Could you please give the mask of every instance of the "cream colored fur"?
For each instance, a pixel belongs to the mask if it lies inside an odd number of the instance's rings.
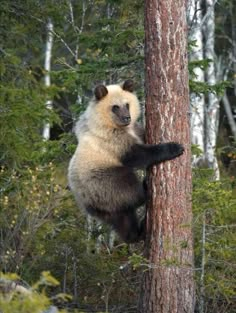
[[[90,102],[86,110],[81,116],[76,126],[75,132],[78,139],[78,146],[70,162],[68,177],[70,186],[78,201],[80,206],[84,203],[89,203],[90,195],[94,194],[98,192],[98,188],[93,179],[94,171],[102,169],[107,169],[122,166],[120,160],[122,155],[135,143],[142,143],[142,140],[136,132],[135,125],[140,114],[140,108],[138,100],[135,94],[124,90],[118,85],[105,86],[108,90],[108,94],[99,101],[93,100]],[[130,125],[122,128],[113,123],[112,116],[111,106],[125,104],[129,102],[131,121]],[[109,191],[109,185],[105,185],[104,189]],[[102,181],[101,184],[107,184],[108,182]],[[113,190],[111,185],[111,193]]]
[[[121,146],[114,142],[114,128],[118,128],[118,126],[114,124],[111,118],[111,106],[117,104],[117,105],[129,103],[131,119],[131,124],[127,127],[127,133],[131,135],[135,140],[139,141],[139,139],[134,132],[133,127],[140,115],[140,107],[139,102],[135,94],[125,91],[118,85],[109,85],[111,86],[106,86],[108,90],[108,94],[98,103],[93,100],[90,102],[85,112],[81,116],[75,128],[75,132],[79,142],[77,149],[71,161],[70,167],[73,166],[75,170],[79,170],[81,173],[93,168],[94,166],[98,167],[100,166],[107,167],[120,165],[118,158],[123,151],[120,151]]]

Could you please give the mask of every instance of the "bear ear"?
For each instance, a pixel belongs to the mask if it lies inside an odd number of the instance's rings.
[[[134,90],[134,82],[131,80],[126,80],[123,84],[122,89],[123,87],[123,90],[127,91],[132,93]]]
[[[108,92],[107,88],[103,85],[98,85],[95,89],[94,91],[95,97],[98,101],[105,97],[108,93]]]

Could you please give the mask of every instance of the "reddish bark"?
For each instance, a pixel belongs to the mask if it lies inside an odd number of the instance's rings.
[[[146,116],[147,142],[151,144],[163,142],[174,141],[184,144],[185,152],[182,156],[172,161],[166,162],[157,167],[153,167],[149,173],[149,201],[147,205],[147,225],[146,254],[152,268],[144,273],[138,311],[144,313],[190,313],[194,311],[193,251],[191,224],[192,220],[191,205],[191,177],[190,144],[189,97],[187,59],[187,35],[186,12],[186,0],[145,0],[145,45],[146,79]]]

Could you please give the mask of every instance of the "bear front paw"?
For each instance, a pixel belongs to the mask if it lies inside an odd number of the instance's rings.
[[[184,149],[183,145],[182,145],[178,143],[172,142],[168,144],[169,146],[169,151],[171,155],[172,159],[173,158],[177,157],[183,154],[184,150]]]

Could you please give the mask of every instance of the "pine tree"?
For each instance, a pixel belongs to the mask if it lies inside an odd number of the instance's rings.
[[[149,173],[149,200],[147,206],[147,228],[146,253],[149,264],[149,270],[144,273],[139,310],[143,313],[181,313],[194,311],[193,251],[191,227],[192,220],[191,205],[191,166],[190,159],[189,98],[187,60],[186,10],[185,1],[157,0],[145,1],[145,57],[146,79],[146,108],[147,142],[151,144],[162,142],[175,141],[184,143],[185,151],[183,156],[173,161],[165,163],[151,169]]]

